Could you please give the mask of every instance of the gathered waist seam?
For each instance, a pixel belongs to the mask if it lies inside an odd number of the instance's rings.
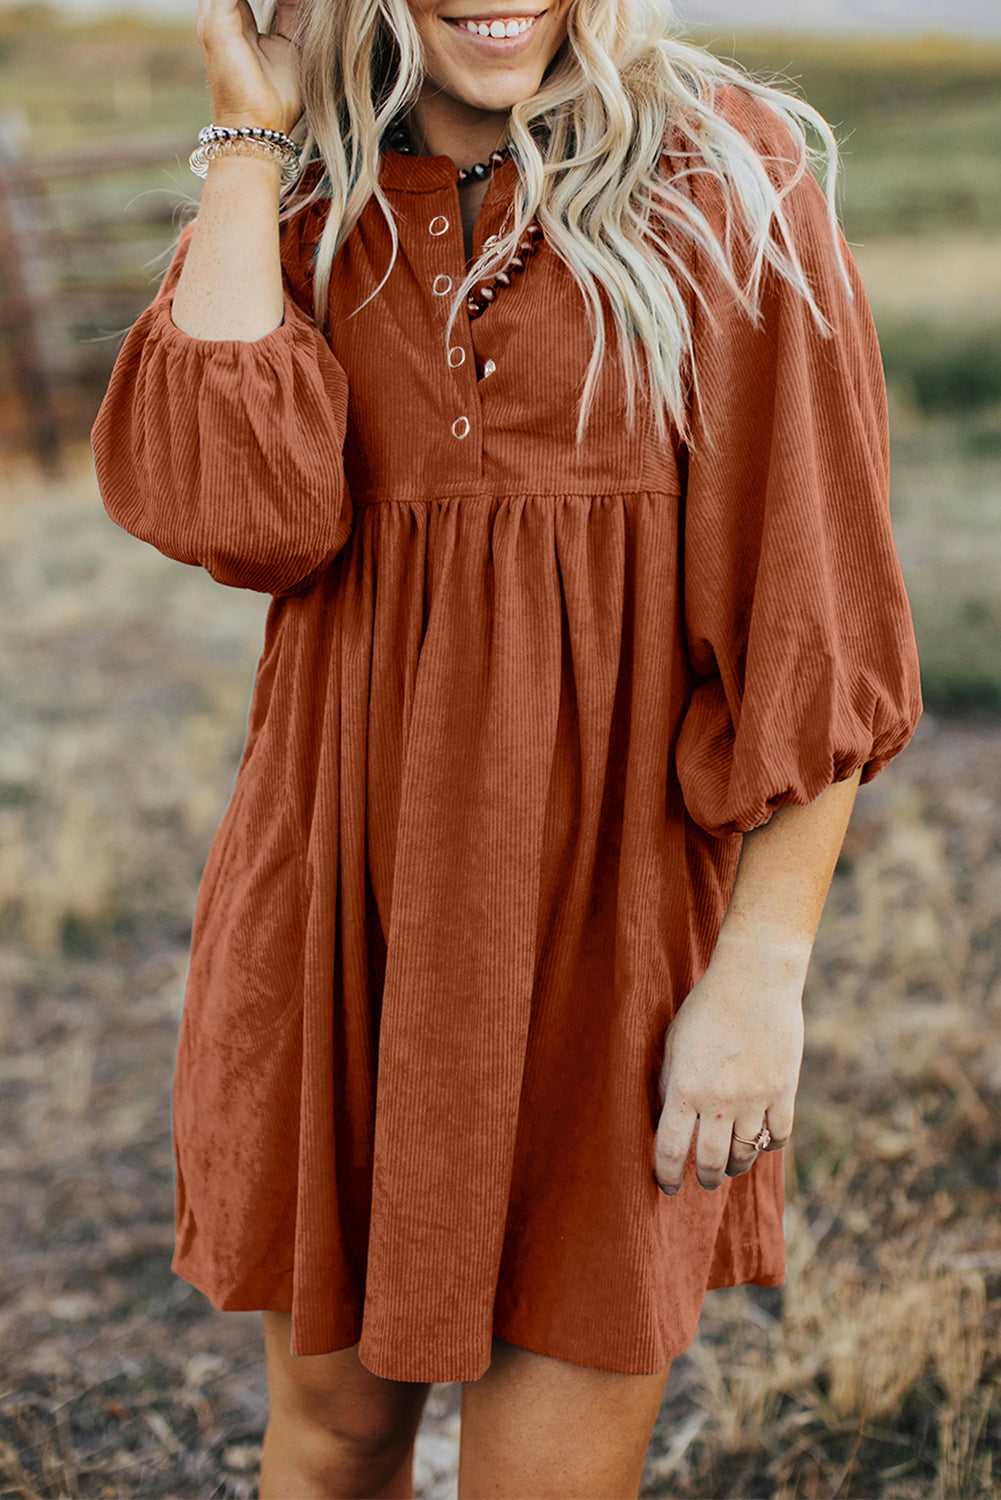
[[[530,490],[511,492],[476,491],[414,496],[364,493],[360,496],[352,492],[352,505],[356,510],[375,505],[421,505],[425,506],[455,502],[500,502],[517,500],[584,499],[594,502],[612,498],[662,495],[671,498],[679,498],[681,492],[678,488],[632,486],[609,490]]]

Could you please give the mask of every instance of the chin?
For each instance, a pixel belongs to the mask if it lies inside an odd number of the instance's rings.
[[[471,107],[490,113],[505,113],[518,104],[532,97],[538,90],[541,84],[541,78],[533,77],[522,80],[513,80],[506,84],[501,80],[493,80],[489,86],[484,79],[468,74],[465,78],[451,80],[444,84],[444,88],[455,97]]]

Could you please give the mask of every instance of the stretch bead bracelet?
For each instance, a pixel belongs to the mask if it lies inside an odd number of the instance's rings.
[[[221,154],[263,154],[281,163],[281,182],[284,187],[298,180],[301,170],[299,149],[289,136],[280,131],[258,126],[228,127],[211,124],[200,130],[198,138],[199,144],[192,152],[189,158],[190,169],[201,178],[207,177],[208,161]]]

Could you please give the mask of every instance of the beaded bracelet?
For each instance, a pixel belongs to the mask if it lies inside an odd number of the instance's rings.
[[[201,178],[207,177],[208,161],[221,154],[263,154],[281,163],[281,185],[286,186],[295,182],[300,175],[301,167],[299,149],[289,136],[280,131],[258,126],[228,127],[211,124],[200,130],[198,138],[199,144],[192,152],[189,158],[190,169]]]

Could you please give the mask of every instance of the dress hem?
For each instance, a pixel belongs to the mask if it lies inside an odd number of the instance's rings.
[[[452,1373],[446,1373],[445,1363],[432,1361],[415,1362],[386,1355],[364,1331],[361,1312],[347,1319],[344,1334],[332,1333],[325,1337],[305,1334],[303,1342],[323,1347],[300,1348],[292,1351],[296,1356],[320,1355],[357,1347],[361,1364],[381,1378],[419,1383],[450,1384],[479,1379],[488,1369],[491,1360],[451,1361]],[[517,1322],[495,1318],[491,1336],[530,1352],[565,1362],[615,1373],[643,1376],[655,1374],[689,1348],[697,1331],[697,1320],[690,1332],[674,1338],[652,1336],[641,1341],[648,1353],[616,1358],[604,1355],[601,1363],[586,1357],[587,1352],[578,1340],[532,1339],[518,1328]],[[218,1312],[292,1312],[291,1289],[263,1296],[207,1290],[212,1284],[208,1277],[202,1281],[194,1271],[182,1271],[179,1259],[175,1255],[170,1270],[201,1292]],[[786,1269],[772,1271],[764,1270],[743,1274],[735,1272],[707,1283],[706,1292],[744,1285],[777,1286],[785,1284]]]

